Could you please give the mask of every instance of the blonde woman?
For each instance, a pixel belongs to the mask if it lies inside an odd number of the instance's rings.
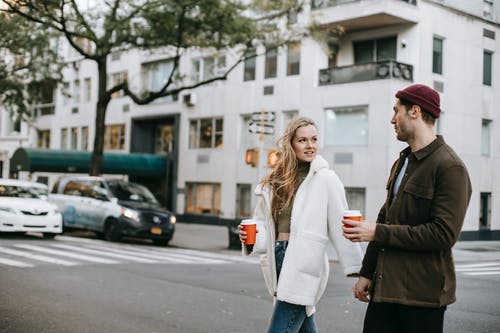
[[[267,333],[286,332],[317,332],[314,316],[315,306],[325,290],[329,273],[329,266],[326,249],[329,241],[334,245],[345,274],[356,276],[360,271],[362,252],[359,245],[347,241],[342,235],[342,215],[347,206],[344,187],[334,171],[329,169],[328,163],[317,154],[318,138],[316,125],[311,119],[299,116],[292,119],[278,142],[278,160],[274,170],[255,188],[258,199],[253,218],[257,224],[258,233],[256,242],[252,250],[243,245],[243,255],[262,254],[261,261],[266,286],[274,301],[274,310]],[[246,233],[240,228],[239,236],[242,243],[246,238]]]

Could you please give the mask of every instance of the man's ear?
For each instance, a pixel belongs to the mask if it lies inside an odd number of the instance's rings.
[[[416,119],[420,114],[421,117],[421,111],[422,113],[420,106],[416,105],[412,105],[412,106],[409,113],[412,118]]]

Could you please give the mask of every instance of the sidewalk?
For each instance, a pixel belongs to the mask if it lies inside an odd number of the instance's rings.
[[[202,224],[177,223],[175,233],[173,238],[169,245],[175,247],[186,248],[199,250],[216,252],[229,251],[238,252],[238,249],[229,249],[228,229],[224,226],[218,226]],[[500,241],[461,241],[456,243],[453,249],[454,258],[456,262],[467,261],[483,261],[487,260],[500,261]]]

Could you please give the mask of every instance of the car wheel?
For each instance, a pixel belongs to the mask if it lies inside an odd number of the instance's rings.
[[[57,235],[53,233],[43,233],[43,238],[46,239],[55,239],[53,238]]]
[[[121,232],[121,228],[117,221],[112,221],[107,222],[106,227],[104,233],[104,237],[106,240],[116,242],[121,240],[122,236]]]
[[[169,242],[169,239],[154,239],[152,240],[154,245],[159,246],[167,246]]]

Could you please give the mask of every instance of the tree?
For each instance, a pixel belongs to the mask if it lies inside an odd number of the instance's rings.
[[[225,0],[117,0],[98,1],[92,8],[85,8],[76,0],[3,0],[6,5],[6,11],[39,25],[47,26],[61,34],[80,55],[96,63],[98,74],[98,97],[95,124],[96,131],[90,171],[90,175],[99,175],[103,151],[106,109],[114,93],[121,91],[139,105],[147,104],[159,98],[180,93],[185,90],[196,88],[218,80],[225,80],[230,72],[240,63],[247,58],[257,56],[251,49],[258,43],[270,43],[277,46],[297,37],[295,31],[283,28],[283,18],[292,11],[300,11],[303,5],[296,0],[249,0],[245,1]],[[107,61],[111,53],[128,50],[133,48],[146,49],[162,48],[172,56],[173,68],[162,87],[156,91],[133,91],[126,80],[113,85],[109,84],[107,74]],[[225,50],[238,53],[236,58],[225,71],[212,78],[194,83],[187,81],[179,69],[180,58],[187,50],[192,48]],[[299,27],[296,33],[303,34],[306,30]]]
[[[53,86],[62,79],[61,74],[61,65],[58,61],[56,53],[51,46],[51,40],[53,36],[48,29],[36,29],[33,22],[27,21],[20,17],[6,13],[0,12],[0,58],[0,103],[10,114],[12,118],[22,119],[29,122],[33,119],[32,106],[42,102],[46,96],[44,87]]]

